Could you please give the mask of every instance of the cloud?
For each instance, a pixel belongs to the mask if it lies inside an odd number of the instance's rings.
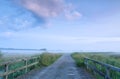
[[[13,32],[8,31],[0,33],[0,38],[2,39],[7,38],[7,39],[13,36]]]
[[[112,42],[120,42],[120,37],[82,37],[80,38],[76,38],[76,41],[79,41],[85,43],[99,43]]]
[[[2,4],[4,4],[0,7],[2,8],[0,14],[1,14],[0,17],[0,28],[3,30],[0,30],[1,31],[11,30],[16,31],[22,30],[30,28],[45,26],[51,26],[51,24],[49,20],[52,18],[60,17],[62,14],[62,18],[64,19],[67,18],[69,20],[73,19],[71,20],[77,19],[81,17],[81,14],[76,10],[75,9],[73,5],[74,4],[68,4],[63,0],[9,0],[11,1],[7,0],[3,0]],[[41,24],[45,24],[46,25],[41,25]]]
[[[80,19],[79,18],[83,16],[78,12],[76,10],[75,12],[69,13],[69,12],[65,14],[66,18],[70,20]]]
[[[7,30],[18,31],[28,29],[30,28],[41,27],[40,25],[45,23],[44,19],[42,19],[32,15],[31,13],[27,13],[23,12],[25,13],[18,16],[13,15],[15,14],[11,15],[8,15],[10,14],[1,17],[0,20],[0,28],[3,30],[0,30],[1,31],[9,31]]]
[[[20,4],[26,8],[27,9],[31,11],[35,14],[39,16],[46,17],[54,17],[58,15],[62,10],[64,7],[63,2],[60,0],[19,0]]]
[[[17,37],[23,39],[31,39],[35,40],[33,39],[40,40],[48,40],[53,41],[51,40],[55,41],[67,44],[96,44],[111,43],[120,43],[120,37],[84,37],[70,36],[63,35],[51,34],[48,33],[44,34],[34,33],[30,33],[30,32],[25,34],[21,32],[19,33],[14,33],[14,37]],[[13,36],[13,33],[12,34]]]
[[[0,8],[1,9],[0,14],[0,32],[11,31],[18,31],[26,29],[38,27],[42,27],[42,24],[45,24],[46,21],[45,20],[43,17],[38,17],[38,16],[33,14],[33,13],[28,11],[20,6],[17,5],[19,4],[15,4],[14,5],[13,0],[2,0],[1,3],[2,4]]]
[[[30,11],[34,14],[39,17],[47,18],[47,19],[52,17],[56,17],[62,14],[64,14],[64,16],[68,19],[76,19],[82,16],[81,15],[78,11],[77,12],[74,8],[73,10],[73,5],[70,5],[64,2],[66,1],[62,0],[20,0],[18,1],[19,0],[15,1],[17,2],[25,8]]]

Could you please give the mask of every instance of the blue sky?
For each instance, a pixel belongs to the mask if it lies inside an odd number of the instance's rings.
[[[118,0],[43,0],[12,0],[0,0],[0,47],[11,48],[45,48],[51,50],[65,50],[86,51],[115,51],[119,52],[120,50],[120,1]]]

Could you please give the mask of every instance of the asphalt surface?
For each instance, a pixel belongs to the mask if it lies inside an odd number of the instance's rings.
[[[83,69],[81,68],[76,67],[75,62],[70,55],[71,54],[66,54],[64,55],[60,58],[54,63],[50,66],[44,69],[31,72],[25,75],[18,78],[19,79],[93,79],[95,78],[91,78],[93,77]]]

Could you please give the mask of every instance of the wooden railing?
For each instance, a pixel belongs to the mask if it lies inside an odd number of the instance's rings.
[[[84,64],[86,65],[87,69],[88,69],[92,70],[94,74],[98,74],[100,76],[104,79],[120,79],[120,68],[107,64],[91,59],[87,58],[84,58]],[[98,78],[97,77],[97,79],[98,79]],[[101,78],[100,77],[100,79],[101,79]]]
[[[21,59],[14,61],[9,62],[0,64],[0,79],[13,79],[19,76],[28,72],[34,68],[35,68],[35,67],[38,63],[38,57],[32,57],[34,58],[29,58]]]

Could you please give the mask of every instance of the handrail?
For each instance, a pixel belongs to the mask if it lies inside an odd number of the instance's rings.
[[[33,57],[31,58],[26,58],[17,60],[12,62],[12,61],[5,63],[0,64],[0,67],[4,67],[4,70],[5,72],[0,73],[0,78],[5,79],[10,79],[7,77],[11,74],[21,70],[25,69],[25,74],[28,70],[28,68],[37,64],[38,64],[38,57]],[[10,65],[14,65],[14,63],[19,63],[20,62],[24,62],[24,66],[21,66],[21,67],[10,70],[9,67]],[[35,60],[33,62],[29,63],[30,60]]]
[[[89,68],[93,70],[94,72],[98,73],[98,74],[106,79],[112,79],[110,76],[110,70],[120,73],[120,68],[113,66],[112,65],[101,62],[88,58],[84,58],[84,64],[86,65],[87,69]],[[105,73],[97,69],[97,67],[95,65],[96,64],[101,66],[105,68]],[[94,65],[93,65],[90,63],[88,62],[90,62],[94,63]]]

